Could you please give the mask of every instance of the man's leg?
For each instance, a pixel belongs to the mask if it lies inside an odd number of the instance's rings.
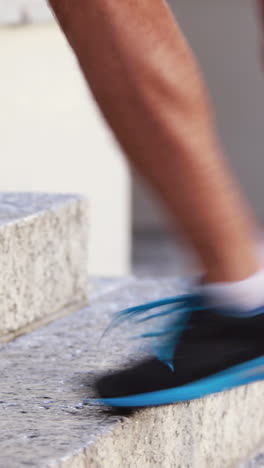
[[[212,282],[241,280],[254,273],[259,267],[256,258],[254,232],[245,205],[225,161],[214,131],[211,112],[199,71],[190,50],[169,9],[163,0],[129,0],[125,2],[116,2],[112,0],[50,0],[52,5],[75,52],[89,84],[108,122],[133,165],[152,184],[199,255],[208,280]]]
[[[211,113],[199,71],[190,51],[169,10],[163,0],[50,0],[77,56],[84,73],[105,116],[130,160],[158,192],[200,257],[205,274],[204,283],[186,295],[168,298],[121,312],[120,319],[141,317],[137,322],[166,319],[166,325],[162,324],[157,332],[144,332],[143,337],[157,338],[158,344],[151,357],[125,370],[100,378],[96,385],[99,394],[104,402],[113,406],[147,406],[187,400],[263,378],[264,356],[263,330],[264,326],[264,274],[257,262],[255,248],[254,225],[225,161],[214,131]],[[168,305],[170,308],[154,313],[154,308]]]

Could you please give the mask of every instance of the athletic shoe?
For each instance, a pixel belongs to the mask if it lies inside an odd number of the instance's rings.
[[[169,326],[156,332],[144,333],[141,337],[150,338],[155,337],[159,339],[159,346],[153,352],[153,356],[145,359],[130,368],[109,374],[98,379],[96,386],[101,402],[109,406],[121,408],[130,408],[161,405],[190,400],[256,381],[264,379],[264,307],[240,316],[218,310],[211,310],[205,303],[204,298],[188,294],[181,296],[165,299],[122,311],[118,317],[117,323],[128,318],[132,318],[138,322],[144,322],[161,317],[170,319]],[[166,305],[170,305],[168,309],[142,317],[151,310]]]

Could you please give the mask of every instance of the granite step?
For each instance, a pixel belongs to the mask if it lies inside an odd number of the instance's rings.
[[[38,326],[59,315],[61,310],[66,311],[66,305],[70,310],[75,309],[87,301],[87,201],[78,195],[29,193],[0,193],[0,338],[0,342],[11,340],[16,336],[25,332],[32,326]]]
[[[116,311],[130,305],[183,291],[183,284],[176,280],[156,279],[138,280],[130,278],[115,283],[111,281],[110,290],[106,280],[97,282],[90,306],[57,320],[10,343],[0,345],[0,468],[19,468],[28,466],[38,468],[50,467],[57,468],[122,468],[126,467],[227,468],[238,467],[251,453],[255,452],[264,439],[264,383],[257,383],[187,403],[141,410],[129,416],[118,415],[101,406],[91,404],[94,377],[106,369],[116,367],[130,356],[134,346],[132,341],[127,341],[126,330],[111,332],[100,342],[100,337]]]

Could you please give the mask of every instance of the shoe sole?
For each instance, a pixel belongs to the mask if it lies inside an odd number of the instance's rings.
[[[212,394],[217,393],[264,379],[264,356],[232,367],[213,375],[179,387],[162,390],[146,393],[114,398],[103,398],[97,401],[111,407],[129,408],[153,406],[157,406],[180,402],[188,401],[206,396]]]

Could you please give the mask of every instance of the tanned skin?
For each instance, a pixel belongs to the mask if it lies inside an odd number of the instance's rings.
[[[246,278],[259,269],[255,248],[255,222],[229,167],[215,131],[213,114],[200,71],[192,52],[165,1],[161,0],[50,0],[51,5],[66,36],[77,57],[86,79],[108,123],[131,163],[156,191],[170,212],[174,223],[181,227],[184,234],[199,256],[207,282],[238,281]],[[260,8],[264,19],[264,0],[260,0]]]

